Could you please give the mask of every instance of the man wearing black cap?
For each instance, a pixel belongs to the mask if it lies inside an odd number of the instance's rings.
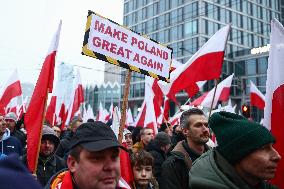
[[[250,121],[243,117],[236,114],[225,112],[219,112],[213,114],[209,120],[209,124],[216,136],[218,145],[215,149],[204,154],[194,162],[190,171],[190,177],[189,182],[192,189],[221,189],[272,189],[277,187],[271,185],[266,182],[265,181],[273,178],[277,167],[277,163],[280,161],[281,157],[277,151],[272,146],[275,142],[274,138],[266,128],[256,122]]]
[[[113,189],[117,188],[120,174],[119,148],[125,149],[119,144],[115,135],[111,128],[102,122],[96,121],[82,124],[76,131],[72,139],[70,148],[71,148],[69,155],[67,159],[68,170],[57,174],[51,180],[47,188],[55,188],[78,189],[76,188],[85,189]]]

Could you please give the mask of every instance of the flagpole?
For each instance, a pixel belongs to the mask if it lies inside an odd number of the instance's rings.
[[[215,95],[216,93],[217,87],[219,80],[220,79],[216,79],[214,80],[215,84],[215,87],[213,97],[210,108],[209,115],[208,117],[212,116],[211,115],[212,110],[213,108],[213,104],[215,99]]]
[[[173,117],[179,113],[180,113],[181,109],[181,106],[179,106],[179,110],[174,114],[175,115],[171,117]],[[190,100],[190,98],[188,98],[188,99],[182,106],[187,104]]]
[[[127,73],[125,81],[124,93],[122,106],[121,111],[121,117],[119,131],[118,137],[118,141],[121,145],[122,141],[123,133],[125,125],[126,117],[126,111],[128,104],[128,97],[130,84],[131,78],[131,70],[127,70]]]
[[[46,111],[47,105],[47,101],[48,97],[49,89],[47,89],[47,95],[45,100],[44,109],[42,117],[42,122],[40,131],[39,135],[40,134],[39,140],[41,143],[42,136],[42,132],[44,121]],[[36,160],[35,165],[35,169],[33,170],[33,174],[36,175],[37,168],[39,155],[40,148],[41,144],[39,143],[38,145],[36,157],[35,162]]]

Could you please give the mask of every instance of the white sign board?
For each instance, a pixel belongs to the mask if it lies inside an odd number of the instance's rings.
[[[94,57],[132,70],[147,75],[166,81],[169,79],[169,74],[172,58],[172,49],[158,43],[153,40],[138,34],[108,19],[102,17],[90,11],[89,12],[82,54]]]

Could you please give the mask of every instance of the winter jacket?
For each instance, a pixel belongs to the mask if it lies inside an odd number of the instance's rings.
[[[161,179],[162,165],[163,163],[166,159],[166,153],[160,149],[160,148],[157,143],[153,142],[150,142],[148,146],[147,144],[147,149],[152,156],[153,156],[154,160],[154,162],[153,173],[155,177],[159,184],[160,186]]]
[[[67,168],[67,166],[65,160],[61,158],[54,154],[46,158],[39,155],[37,169],[36,173],[37,179],[41,184],[43,186],[45,186],[53,175],[62,170]],[[25,165],[27,165],[27,159],[26,155],[25,155],[22,160]]]
[[[67,159],[71,141],[73,134],[74,133],[70,131],[70,132],[67,133],[69,134],[66,134],[65,138],[61,139],[56,151],[56,155],[66,160]]]
[[[45,158],[41,156],[39,156],[37,169],[36,174],[37,174],[37,178],[44,187],[48,182],[51,177],[58,172],[63,169],[67,168],[67,166],[65,160],[61,158],[56,155],[52,155],[51,157]]]
[[[70,171],[66,169],[59,172],[53,176],[45,187],[44,189],[79,189],[79,188],[74,182]],[[117,187],[116,189],[122,189],[118,187]]]
[[[142,141],[135,143],[132,148],[132,151],[135,153],[139,151],[139,150],[143,150],[145,146],[144,145]]]
[[[26,144],[26,136],[22,131],[18,130],[15,128],[13,132],[12,131],[11,136],[15,137],[20,141],[23,148],[25,148]]]
[[[253,189],[246,184],[237,174],[232,165],[226,160],[214,149],[207,152],[202,155],[199,159],[194,162],[190,171],[189,182],[191,189]],[[265,182],[261,182],[258,188],[252,188],[254,189],[277,189],[277,187],[271,185]]]
[[[10,136],[10,131],[7,127],[6,130],[2,137],[2,139],[0,141],[0,157],[1,157],[15,153],[19,155],[20,156],[24,155],[23,154],[22,150],[22,146],[19,140],[16,138],[12,136]]]
[[[190,169],[193,161],[199,157],[200,157],[200,155],[195,153],[194,151],[190,149],[185,139],[184,141],[180,141],[171,152],[170,156],[169,156],[163,164],[162,167],[161,183],[160,188],[167,189],[187,189],[189,186],[188,182],[189,172]],[[209,146],[205,145],[205,151],[209,150]]]

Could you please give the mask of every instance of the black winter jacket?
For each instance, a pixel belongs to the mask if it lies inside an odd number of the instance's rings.
[[[180,189],[188,189],[189,187],[188,179],[189,177],[189,171],[191,167],[193,161],[199,157],[200,155],[195,153],[194,151],[190,149],[185,139],[184,141],[180,141],[171,152],[171,154],[162,165],[161,183],[160,188],[167,189],[173,189],[171,188]],[[205,151],[209,150],[209,146],[205,145]]]
[[[156,179],[160,186],[161,179],[162,167],[163,162],[166,160],[166,156],[167,157],[165,152],[161,150],[157,143],[153,142],[149,151],[154,158],[154,165],[153,169],[154,169],[153,173]],[[151,143],[147,146],[149,147]]]
[[[65,160],[61,158],[56,155],[53,155],[47,158],[46,158],[39,156],[37,169],[36,174],[37,174],[37,178],[42,185],[43,186],[45,186],[48,182],[51,177],[59,171],[66,168],[67,166]]]

